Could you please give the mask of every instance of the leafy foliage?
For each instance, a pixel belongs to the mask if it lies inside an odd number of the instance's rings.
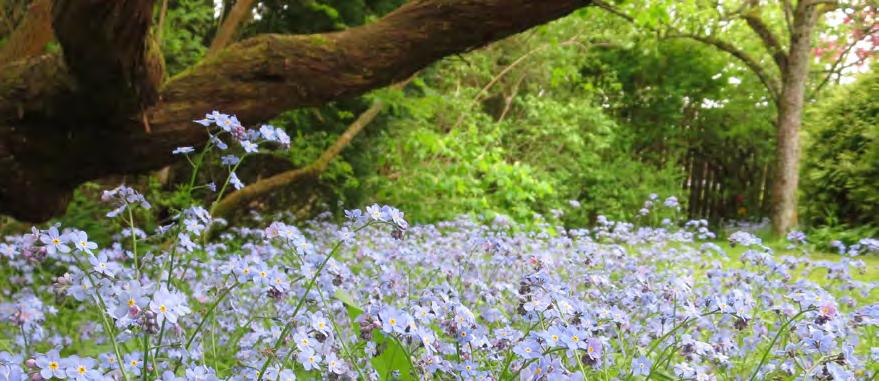
[[[804,206],[804,215],[809,222],[816,225],[868,225],[879,226],[879,102],[879,73],[874,68],[873,72],[860,78],[855,84],[841,88],[813,111],[808,132],[807,154],[802,171],[803,182],[802,193],[807,202]]]

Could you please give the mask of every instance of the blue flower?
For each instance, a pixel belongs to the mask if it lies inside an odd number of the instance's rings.
[[[100,252],[97,257],[93,255],[89,255],[89,261],[92,266],[92,270],[100,274],[105,275],[111,278],[115,276],[117,272],[121,271],[121,266],[117,263],[109,261],[109,260],[105,252]]]
[[[645,356],[641,356],[633,359],[631,365],[631,371],[634,376],[645,376],[649,375],[652,368],[652,361]]]
[[[96,364],[95,360],[87,357],[83,358],[74,356],[68,359],[65,370],[67,378],[76,381],[86,381],[99,380],[103,379],[103,375],[98,370],[94,368]]]
[[[141,375],[141,370],[145,364],[141,361],[141,357],[135,353],[129,353],[124,356],[124,368],[126,373],[136,375]]]
[[[68,240],[59,233],[58,228],[54,226],[40,235],[40,241],[44,244],[49,255],[55,254],[57,252],[66,253],[70,251],[70,248],[64,243]]]
[[[250,153],[254,153],[258,152],[258,145],[250,141],[246,140],[241,140],[240,143],[245,152]]]
[[[535,341],[530,339],[526,339],[513,347],[513,352],[520,356],[524,359],[535,359],[541,357],[543,352],[539,344]]]
[[[44,355],[38,355],[36,358],[36,365],[40,370],[39,374],[45,379],[55,378],[59,378],[63,379],[66,378],[65,368],[67,364],[62,361],[58,350],[52,350]]]
[[[185,147],[178,147],[172,151],[172,154],[177,155],[183,154],[184,155],[194,152],[196,150],[192,147],[188,146],[183,146]]]
[[[244,186],[243,182],[239,179],[235,172],[230,172],[229,177],[229,183],[232,184],[235,189],[238,190],[242,189]]]
[[[168,320],[172,324],[176,324],[178,317],[188,314],[190,310],[186,305],[185,299],[178,294],[168,291],[164,284],[155,294],[149,304],[149,307],[156,315],[158,323],[161,324],[164,320]]]
[[[382,324],[382,331],[386,333],[404,333],[407,327],[408,320],[407,315],[392,307],[386,307],[378,314]]]
[[[313,349],[309,347],[304,350],[300,351],[297,357],[298,362],[301,364],[306,371],[315,370],[320,369],[320,364],[322,359],[320,355],[316,353]]]

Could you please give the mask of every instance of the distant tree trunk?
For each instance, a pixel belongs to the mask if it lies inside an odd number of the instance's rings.
[[[797,224],[797,205],[798,165],[800,157],[799,131],[801,127],[806,85],[809,72],[812,34],[818,17],[817,4],[797,7],[791,36],[790,49],[782,73],[782,87],[779,99],[776,124],[777,134],[775,171],[772,180],[772,220],[773,232],[778,235],[784,235]]]
[[[665,36],[672,38],[688,38],[710,45],[731,55],[743,63],[760,81],[765,87],[769,96],[777,107],[777,143],[776,160],[772,168],[773,172],[770,177],[771,201],[764,197],[763,202],[770,202],[773,230],[777,234],[783,234],[796,225],[799,148],[799,133],[805,96],[805,89],[809,72],[809,55],[811,51],[811,41],[820,15],[839,8],[841,2],[822,0],[799,0],[794,8],[790,1],[785,1],[785,12],[791,12],[788,22],[791,35],[787,51],[772,29],[764,22],[759,13],[764,2],[756,0],[747,0],[742,8],[737,12],[759,39],[771,57],[780,74],[779,79],[769,67],[733,42],[723,40],[712,34],[680,32],[673,25]],[[635,18],[600,0],[595,0],[595,5],[634,23]]]

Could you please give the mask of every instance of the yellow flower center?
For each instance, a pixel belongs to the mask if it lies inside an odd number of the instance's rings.
[[[128,305],[129,307],[133,307],[136,303],[134,299],[132,298],[131,297],[128,301]]]
[[[59,245],[61,241],[57,238],[53,238],[51,241],[53,245]]]
[[[392,326],[395,326],[397,322],[397,320],[392,318],[392,319],[389,320],[389,324]]]
[[[167,308],[163,303],[159,308],[160,312],[164,313],[167,312]]]
[[[572,341],[577,342],[579,341],[579,337],[575,335],[573,336],[572,337]]]
[[[136,360],[131,360],[130,363],[132,367],[136,367],[138,365],[138,361]]]
[[[57,362],[53,361],[49,363],[49,368],[51,368],[53,370],[57,370],[59,368],[59,364]]]
[[[550,338],[555,342],[559,340],[559,336],[558,335],[554,335]]]
[[[77,369],[78,373],[81,375],[85,374],[87,370],[84,366],[80,365]]]

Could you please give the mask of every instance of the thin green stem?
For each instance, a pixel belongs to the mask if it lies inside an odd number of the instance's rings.
[[[86,269],[82,269],[95,289],[95,295],[99,303],[100,313],[104,327],[107,331],[110,337],[112,346],[117,359],[117,363],[119,364],[120,371],[125,381],[129,381],[128,376],[124,369],[123,358],[120,351],[115,331],[112,325],[108,320],[106,314],[106,305],[98,289],[98,286],[89,272]]]
[[[185,351],[189,349],[194,339],[201,330],[208,319],[216,308],[226,297],[231,291],[241,284],[237,282],[224,290],[217,299],[211,305],[207,311],[205,315],[199,323],[196,328],[191,334],[186,343],[184,347]]]
[[[25,357],[29,357],[30,355],[30,347],[28,337],[24,329],[24,325],[23,324],[19,326],[23,341],[24,341],[25,353]]]
[[[135,232],[135,227],[132,209],[131,207],[127,208],[131,238],[132,238],[132,255],[133,253],[135,271],[136,279],[139,281],[141,277],[140,274],[140,270],[139,257],[137,249],[137,236]]]
[[[142,377],[142,381],[147,381],[147,369],[146,365],[148,364],[149,346],[149,337],[146,331],[147,330],[143,330],[143,358],[142,360],[143,368],[141,372]]]
[[[161,325],[157,342],[153,356],[154,368],[155,374],[157,379],[159,377],[157,360],[159,349],[162,345],[164,335],[166,326],[166,320],[163,320]],[[176,255],[178,239],[175,238],[174,243],[172,246],[171,253],[169,260],[168,272],[165,280],[166,288],[170,290],[171,288],[171,282],[175,259]]]
[[[330,310],[329,317],[330,321],[343,349],[347,356],[349,361],[351,361],[355,368],[357,372],[360,379],[366,379],[366,378],[356,360],[346,344],[346,340],[342,336],[342,332],[338,326],[335,319],[334,315],[331,310],[329,305],[326,300],[320,288],[317,289],[322,302],[329,312]]]
[[[209,151],[213,144],[211,140],[209,139],[203,150],[202,150],[193,166],[193,170],[191,176],[187,189],[187,191],[191,191],[193,189],[196,178],[200,168],[203,162],[207,152]]]
[[[339,241],[334,246],[331,251],[320,264],[306,285],[303,295],[299,300],[290,317],[290,322],[286,323],[280,335],[272,347],[271,353],[276,353],[288,336],[292,328],[292,322],[295,318],[300,310],[304,305],[308,294],[311,290],[320,274],[327,263],[331,259],[336,255],[343,242]],[[262,365],[259,371],[259,375],[257,381],[262,381],[265,374],[266,370],[271,362],[272,358],[268,357]],[[370,222],[352,231],[355,233],[371,225]]]
[[[243,155],[239,160],[230,170],[229,175],[227,175],[226,179],[220,189],[215,199],[211,205],[210,214],[212,217],[216,207],[221,199],[227,188],[231,178],[232,174],[234,174],[237,169],[243,162],[247,155]]]
[[[781,327],[774,337],[768,348],[764,352],[758,365],[754,370],[754,371],[749,379],[751,381],[755,380],[760,370],[766,362],[769,354],[777,341],[780,337],[782,333],[786,332],[787,328],[797,319],[813,309],[804,309],[795,315],[790,319],[786,322]]]
[[[387,335],[392,337],[398,344],[403,351],[408,363],[410,369],[417,378],[418,374],[414,365],[412,361],[412,357],[408,349],[399,338],[392,334]],[[472,347],[471,349],[471,358],[472,356]]]
[[[226,298],[233,289],[234,289],[241,284],[236,281],[233,285],[223,290],[223,291],[214,302],[210,306],[201,320],[194,331],[190,334],[184,347],[184,350],[188,350],[191,346],[195,338],[202,329],[205,323],[219,304]],[[175,373],[179,367],[182,364],[178,362],[174,369]],[[224,280],[224,284],[226,279],[228,279],[228,275]]]

